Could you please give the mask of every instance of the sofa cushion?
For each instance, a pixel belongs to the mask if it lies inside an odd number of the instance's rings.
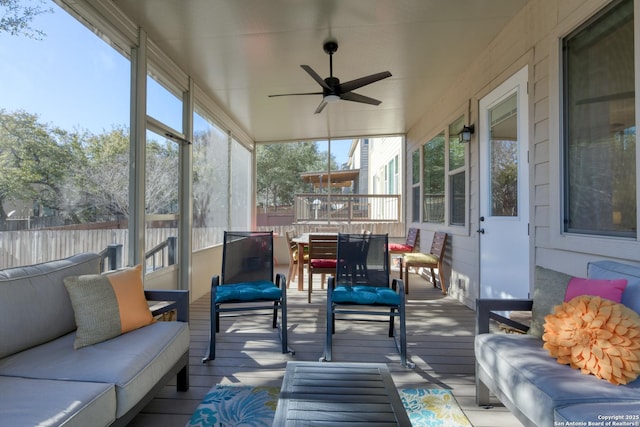
[[[568,365],[586,374],[591,374],[615,384],[625,384],[636,379],[640,373],[640,316],[632,310],[621,304],[597,296],[581,295],[556,307],[552,314],[546,316],[545,331],[543,337],[544,347],[559,363]]]
[[[595,403],[568,405],[563,407],[557,408],[554,415],[555,426],[585,425],[622,426],[636,426],[640,424],[640,398],[635,400],[620,402]]]
[[[112,339],[76,350],[73,349],[74,333],[0,360],[0,375],[44,379],[98,382],[115,384],[116,388],[117,407],[116,416],[121,417],[149,392],[153,387],[180,359],[188,351],[190,338],[188,324],[183,322],[156,322],[148,326],[135,330]]]
[[[107,274],[100,274],[65,277],[64,282],[72,303],[77,329],[74,345],[76,349],[97,343],[150,324],[154,321],[144,294],[141,264],[133,268],[121,270]]]
[[[574,277],[570,279],[567,287],[564,300],[565,302],[569,301],[578,296],[587,295],[598,296],[615,302],[620,304],[623,293],[627,285],[627,279],[616,279],[612,280],[602,279],[596,279],[578,278]]]
[[[101,256],[91,253],[84,253],[60,260],[29,266],[13,268],[0,271],[0,342],[0,358],[57,338],[71,332],[76,328],[73,311],[69,297],[63,283],[63,278],[70,275],[92,274],[99,273]]]
[[[241,283],[218,286],[216,290],[215,302],[220,303],[236,301],[257,301],[261,300],[270,301],[278,301],[282,296],[282,290],[270,281],[258,281]]]
[[[597,261],[588,263],[588,275],[590,278],[603,279],[619,279],[623,278],[628,280],[627,286],[622,296],[621,303],[640,314],[640,267],[620,263],[612,261]]]
[[[478,365],[494,382],[511,402],[528,418],[536,421],[541,426],[553,426],[554,410],[567,405],[582,403],[636,401],[640,398],[640,378],[624,386],[618,386],[589,375],[584,375],[566,365],[558,364],[542,347],[542,340],[530,335],[508,334],[481,334],[475,337],[475,354]]]
[[[401,301],[400,295],[392,289],[387,287],[380,287],[361,285],[356,286],[344,285],[340,285],[333,290],[332,297],[332,302],[340,304],[356,304],[375,305],[398,306]]]
[[[541,339],[544,332],[544,317],[551,313],[552,309],[563,301],[569,281],[572,277],[567,274],[537,266],[535,268],[535,285],[533,295],[532,317],[531,326],[527,333]]]
[[[11,426],[57,426],[62,425],[66,427],[105,426],[115,421],[116,405],[115,387],[111,384],[84,382],[45,380],[14,377],[0,377],[0,390],[4,391],[0,400],[0,414],[2,414],[2,425]]]

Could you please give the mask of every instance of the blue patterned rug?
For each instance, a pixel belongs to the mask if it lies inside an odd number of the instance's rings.
[[[260,387],[216,385],[207,394],[192,416],[186,427],[271,427],[275,413],[279,392],[279,387]],[[462,411],[450,391],[439,389],[402,389],[398,391],[414,427],[473,427]]]

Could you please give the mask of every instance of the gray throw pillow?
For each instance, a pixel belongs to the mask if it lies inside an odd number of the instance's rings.
[[[537,266],[536,265],[535,276],[535,285],[533,295],[532,317],[531,326],[528,333],[541,339],[544,332],[545,316],[551,313],[552,309],[563,302],[567,286],[572,276],[563,273]]]

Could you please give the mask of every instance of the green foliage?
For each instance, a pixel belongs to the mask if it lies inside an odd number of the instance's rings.
[[[0,219],[7,218],[3,207],[6,202],[29,203],[38,208],[63,217],[73,223],[93,222],[105,216],[121,215],[126,217],[129,213],[129,160],[130,140],[128,128],[117,127],[98,135],[79,131],[71,132],[40,122],[37,115],[19,111],[10,113],[0,109]],[[152,213],[166,213],[176,208],[178,201],[177,185],[178,181],[178,149],[175,144],[148,140],[147,149],[147,186],[146,190],[147,210]]]
[[[49,7],[45,7],[45,0],[0,0],[0,33],[5,32],[15,36],[23,35],[29,38],[40,40],[46,36],[44,32],[31,26],[33,19],[39,15],[47,13],[52,13],[53,9]]]
[[[318,151],[317,143],[311,142],[299,142],[294,143],[259,144],[256,150],[257,164],[257,187],[258,199],[268,205],[279,206],[293,204],[295,193],[303,192],[308,189],[300,177],[300,173],[326,170],[326,153]]]

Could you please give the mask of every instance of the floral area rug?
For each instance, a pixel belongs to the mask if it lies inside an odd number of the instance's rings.
[[[411,421],[413,427],[473,427],[464,413],[460,408],[452,393],[448,390],[440,389],[399,389],[400,396]]]
[[[261,387],[216,385],[209,391],[185,427],[271,427],[274,418],[280,387]],[[472,427],[472,425],[459,407],[453,395],[448,390],[434,389],[400,389],[399,393],[412,423],[413,427]]]

